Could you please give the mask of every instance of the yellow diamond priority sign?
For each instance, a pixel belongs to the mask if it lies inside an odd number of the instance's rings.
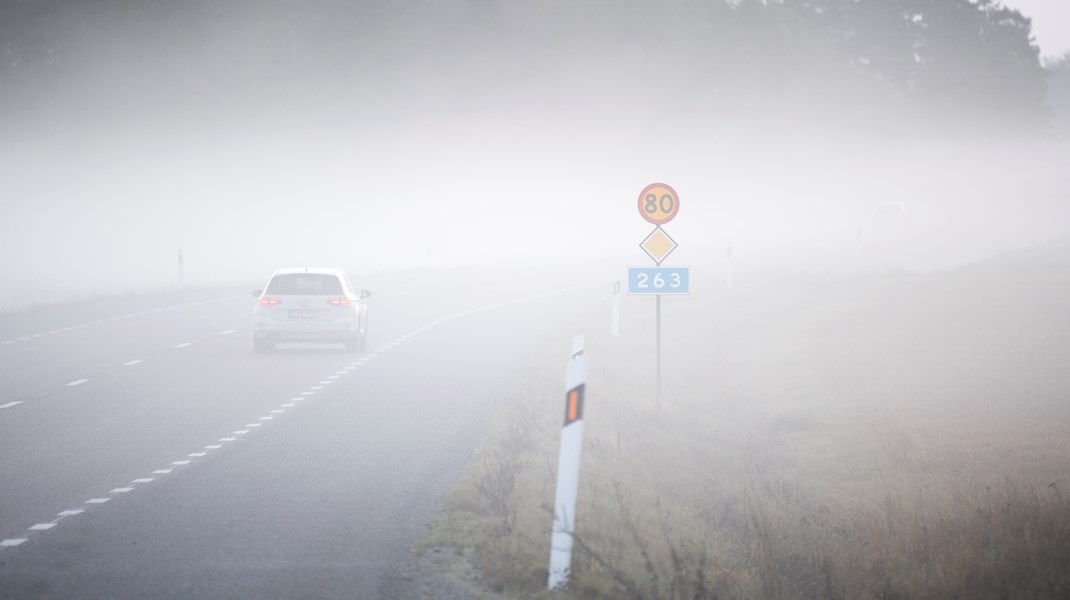
[[[676,249],[677,243],[658,225],[639,245],[658,265]]]

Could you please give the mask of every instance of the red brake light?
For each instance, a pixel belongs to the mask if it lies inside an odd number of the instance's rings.
[[[278,304],[282,301],[278,298],[274,297],[261,297],[259,300],[259,306],[270,306]]]
[[[350,300],[346,297],[337,297],[328,299],[328,303],[335,306],[343,307],[347,307],[351,305]]]

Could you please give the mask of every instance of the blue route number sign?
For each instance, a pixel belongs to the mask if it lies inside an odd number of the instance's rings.
[[[689,268],[649,267],[629,267],[628,272],[628,294],[647,294],[654,295],[689,294]]]

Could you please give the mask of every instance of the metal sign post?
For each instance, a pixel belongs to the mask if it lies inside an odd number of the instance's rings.
[[[643,189],[639,196],[638,207],[641,216],[647,221],[655,225],[655,229],[640,243],[640,247],[655,263],[656,267],[629,267],[628,272],[628,295],[655,295],[656,317],[656,378],[657,382],[656,401],[659,410],[662,389],[661,324],[661,295],[690,294],[689,267],[678,268],[660,267],[661,263],[679,246],[660,226],[674,219],[680,207],[679,197],[672,187],[663,183],[654,183]]]

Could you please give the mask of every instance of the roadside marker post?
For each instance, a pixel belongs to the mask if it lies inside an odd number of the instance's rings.
[[[583,335],[574,337],[572,345],[572,358],[569,362],[566,374],[564,422],[560,444],[548,580],[548,591],[565,591],[569,582],[573,541],[576,521],[576,508],[583,426],[583,416],[586,382],[586,358],[584,354]]]
[[[621,281],[614,281],[612,312],[612,322],[611,331],[613,338],[619,337],[620,300],[621,286]]]

